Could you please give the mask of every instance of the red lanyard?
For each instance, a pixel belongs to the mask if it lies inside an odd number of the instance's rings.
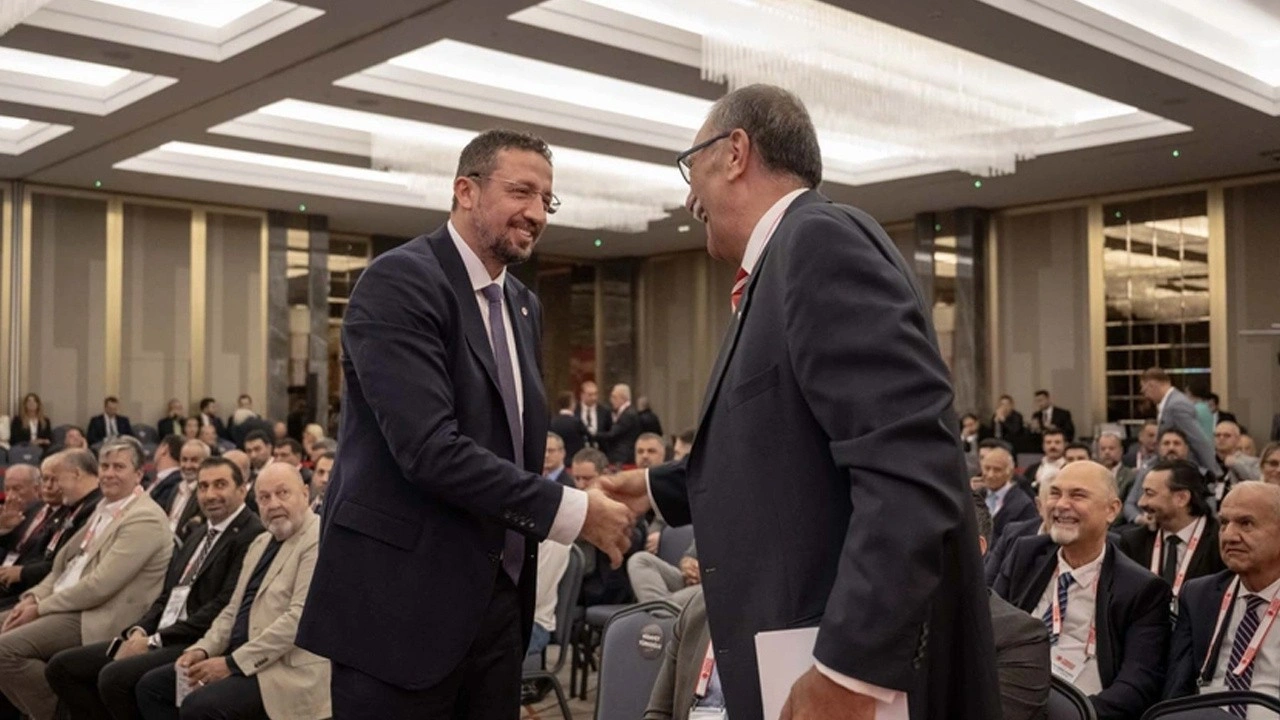
[[[134,499],[143,493],[143,489],[139,486],[134,489],[132,494],[111,514],[111,517],[101,526],[105,527],[109,525],[117,519]],[[82,554],[91,544],[97,532],[99,524],[96,517],[90,521],[88,529],[80,545],[80,550]]]
[[[1061,637],[1063,621],[1062,611],[1059,602],[1059,594],[1057,590],[1059,576],[1061,571],[1060,567],[1055,572],[1051,586],[1053,588],[1051,602],[1053,636]],[[1085,648],[1085,663],[1093,656],[1096,643],[1096,603],[1098,582],[1100,578],[1100,571],[1099,576],[1095,578],[1092,589],[1095,599],[1095,610],[1090,623],[1090,628]]]
[[[710,680],[713,673],[715,661],[712,644],[709,642],[706,654],[701,667],[697,684],[694,692],[695,696],[700,699],[706,696]]]
[[[1238,677],[1243,676],[1255,658],[1266,636],[1280,613],[1280,591],[1271,600],[1266,614],[1261,621],[1236,668],[1227,668],[1226,671],[1234,674]],[[1229,586],[1223,598],[1213,635],[1209,643],[1209,650],[1201,666],[1200,678],[1203,680],[1226,620],[1227,615],[1236,598],[1241,582],[1238,575]]]
[[[1201,538],[1206,522],[1202,516],[1197,522],[1191,539],[1188,543],[1183,559],[1179,564],[1172,590],[1173,598],[1177,599],[1182,585],[1185,580],[1189,564]],[[1151,573],[1161,575],[1160,566],[1163,543],[1163,533],[1157,530],[1151,561]]]
[[[33,534],[41,528],[49,512],[49,507],[47,504],[42,507],[40,512],[32,521],[27,528],[17,546],[20,548],[24,547]]]

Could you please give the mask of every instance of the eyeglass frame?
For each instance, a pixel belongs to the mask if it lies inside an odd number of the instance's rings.
[[[696,145],[680,153],[676,158],[676,163],[681,173],[687,184],[691,184],[691,177],[692,167],[689,161],[692,155],[714,144],[731,136],[734,131],[729,130]]]
[[[492,179],[502,182],[508,186],[520,189],[541,196],[544,212],[548,215],[554,215],[560,208],[562,204],[558,196],[553,193],[542,194],[525,184],[497,176],[491,173],[470,173],[464,176],[474,180]]]

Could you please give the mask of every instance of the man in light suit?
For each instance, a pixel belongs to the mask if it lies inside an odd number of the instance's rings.
[[[1157,406],[1157,425],[1160,433],[1172,428],[1181,431],[1187,440],[1192,460],[1215,478],[1223,474],[1216,458],[1215,448],[1212,439],[1208,437],[1198,421],[1195,407],[1185,394],[1173,387],[1170,376],[1162,368],[1154,367],[1145,371],[1141,377],[1141,391],[1144,397]]]
[[[853,208],[833,204],[815,190],[821,181],[821,157],[814,127],[800,99],[780,88],[753,84],[719,99],[679,166],[692,187],[687,206],[706,226],[709,253],[740,269],[730,302],[736,310],[713,370],[692,452],[681,462],[604,478],[600,483],[639,512],[653,507],[671,527],[695,523],[701,571],[716,656],[730,718],[761,720],[763,713],[754,638],[761,631],[818,626],[814,665],[792,687],[782,717],[797,720],[910,717],[914,720],[986,720],[1000,716],[989,606],[975,537],[977,530],[947,369],[939,354],[927,306],[908,265],[873,218]]]
[[[296,646],[295,641],[299,619],[312,583],[319,542],[319,518],[309,510],[308,490],[296,468],[276,462],[261,473],[254,489],[268,532],[259,535],[246,552],[233,594],[204,636],[182,654],[175,663],[150,671],[138,682],[137,695],[140,712],[145,720],[177,719],[179,715],[175,702],[176,674],[183,672],[192,691],[181,705],[183,720],[239,719],[312,720],[331,717],[329,661]]]
[[[104,441],[123,436],[132,436],[133,432],[129,418],[119,414],[119,400],[113,396],[104,399],[104,412],[91,418],[87,430],[86,438],[90,447],[96,447]]]
[[[558,201],[552,193],[550,150],[540,138],[496,129],[480,134],[463,149],[454,186],[454,208],[446,225],[375,258],[354,288],[342,329],[344,384],[338,455],[327,495],[315,582],[299,627],[298,645],[333,660],[332,698],[335,717],[508,718],[519,713],[521,667],[533,624],[538,541],[548,538],[565,545],[582,536],[605,550],[616,567],[629,547],[635,514],[597,489],[582,491],[542,477],[548,417],[540,369],[541,306],[536,296],[505,269],[528,258]],[[400,618],[398,622],[370,622],[370,618]]]
[[[54,716],[57,700],[45,676],[46,663],[55,653],[69,648],[112,639],[121,627],[141,616],[160,592],[174,545],[162,510],[140,487],[144,454],[137,440],[123,437],[105,443],[99,452],[99,475],[102,497],[95,514],[56,556],[51,573],[12,609],[0,630],[0,688],[15,706],[36,720],[48,720]]]

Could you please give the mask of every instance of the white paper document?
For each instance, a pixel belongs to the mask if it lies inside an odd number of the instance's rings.
[[[763,716],[766,720],[777,720],[780,716],[793,684],[815,664],[814,651],[819,627],[810,627],[757,633],[755,639],[762,698]],[[875,720],[908,720],[907,693],[898,692],[894,703],[877,702]]]

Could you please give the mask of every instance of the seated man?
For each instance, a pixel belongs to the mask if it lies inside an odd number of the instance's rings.
[[[310,486],[310,509],[315,513],[322,516],[327,488],[336,459],[336,452],[327,450],[319,453],[315,461],[312,479]]]
[[[204,519],[201,514],[196,492],[200,465],[211,456],[210,448],[204,441],[196,439],[183,442],[179,458],[181,480],[166,509],[169,520],[169,527],[179,541],[184,541],[192,531],[200,526]]]
[[[1070,463],[1079,461],[1092,459],[1091,450],[1087,444],[1078,442],[1072,442],[1067,445],[1064,454],[1065,463]]]
[[[672,638],[665,646],[663,661],[642,720],[725,720],[725,702],[718,671],[712,659],[709,675],[703,680],[703,664],[708,657],[711,640],[704,595],[701,586],[695,586],[674,626]]]
[[[1051,479],[1054,472],[1062,469],[1066,463],[1065,453],[1066,441],[1064,433],[1060,430],[1050,429],[1043,434],[1041,444],[1043,456],[1040,461],[1031,465],[1027,470],[1026,476],[1031,483],[1030,490],[1037,490],[1042,482]]]
[[[1170,588],[1165,582],[1124,555],[1108,547],[1107,529],[1121,509],[1111,474],[1104,467],[1089,460],[1069,464],[1051,481],[1048,500],[1051,522],[1048,536],[1022,538],[1013,546],[993,589],[1003,598],[1043,621],[1050,631],[1051,657],[1054,673],[1088,694],[1100,720],[1125,720],[1139,716],[1161,697],[1170,629],[1169,618]]]
[[[582,596],[584,606],[623,604],[630,601],[632,593],[625,565],[617,569],[611,568],[609,557],[597,548],[581,540],[578,544],[583,551],[586,559]],[[608,460],[604,453],[593,448],[584,448],[572,460],[571,473],[578,488],[585,489],[606,472]],[[642,519],[633,530],[632,543],[626,555],[627,559],[643,547],[646,525]]]
[[[124,436],[104,442],[99,452],[99,481],[103,498],[91,519],[56,556],[50,573],[11,610],[0,629],[0,689],[18,709],[36,720],[52,719],[58,702],[45,677],[46,661],[59,651],[78,646],[109,640],[128,623],[140,616],[160,592],[174,545],[162,510],[140,487],[143,472],[144,452],[137,440]]]
[[[701,578],[695,543],[691,542],[678,566],[671,565],[656,555],[648,552],[637,552],[627,562],[627,568],[632,588],[638,602],[646,602],[656,600],[667,600],[679,606],[685,605],[698,590]]]
[[[1131,523],[1139,523],[1145,517],[1145,513],[1139,506],[1139,502],[1143,494],[1143,483],[1145,476],[1159,460],[1190,460],[1190,446],[1185,435],[1178,429],[1169,429],[1160,434],[1158,443],[1159,457],[1153,459],[1146,465],[1136,471],[1134,483],[1127,498],[1125,498],[1124,515]]]
[[[1017,490],[1014,483],[1015,460],[1008,450],[1002,447],[994,447],[981,453],[981,488],[978,492],[984,499],[984,503],[993,520],[993,542],[999,540],[1008,524],[1036,519],[1038,516],[1034,500],[1025,493]],[[970,485],[977,486],[977,482]]]
[[[1051,521],[1049,512],[1051,508],[1048,502],[1048,493],[1052,483],[1045,483],[1040,488],[1035,503],[1038,514],[1034,519],[1009,523],[1000,539],[994,543],[993,548],[984,555],[984,580],[989,588],[993,586],[999,574],[1001,567],[1011,548],[1019,539],[1030,536],[1044,535],[1048,533]]]
[[[1135,482],[1135,471],[1122,462],[1124,453],[1122,436],[1110,430],[1101,432],[1095,444],[1097,461],[1110,471],[1117,484],[1119,497],[1126,500]],[[1122,513],[1113,524],[1113,528],[1123,527],[1128,522]]]
[[[1247,480],[1234,487],[1223,501],[1221,512],[1220,548],[1228,569],[1210,576],[1188,581],[1179,599],[1180,606],[1172,642],[1166,698],[1232,690],[1252,690],[1275,698],[1280,692],[1280,668],[1275,661],[1280,655],[1280,634],[1275,633],[1264,617],[1280,589],[1280,486]],[[1246,653],[1258,632],[1264,633],[1256,654]],[[1248,718],[1275,717],[1256,708],[1248,710]],[[1230,709],[1235,717],[1246,717],[1244,706]]]
[[[571,546],[545,539],[538,546],[537,583],[534,622],[527,655],[540,655],[549,644],[552,635],[557,629],[557,610],[559,597],[558,592],[560,583],[568,567]]]
[[[1239,482],[1261,479],[1261,471],[1258,458],[1247,454],[1242,449],[1242,432],[1240,426],[1232,420],[1223,420],[1217,424],[1214,433],[1215,448],[1219,464],[1223,469],[1225,474],[1220,483],[1214,487],[1216,500],[1220,501],[1226,491]]]
[[[1225,569],[1218,547],[1218,524],[1208,504],[1206,488],[1198,468],[1187,460],[1162,460],[1146,473],[1140,506],[1154,521],[1156,528],[1151,529],[1144,525],[1130,527],[1121,533],[1119,549],[1139,564],[1160,576],[1170,585],[1175,601],[1187,580],[1217,573]]]
[[[201,637],[230,600],[248,547],[264,530],[260,519],[244,505],[244,478],[238,467],[223,458],[209,458],[201,465],[198,476],[197,499],[208,523],[195,530],[171,560],[162,593],[146,613],[111,642],[101,642],[62,651],[51,658],[45,676],[72,718],[113,718],[137,717],[138,711],[134,690],[142,675],[156,667],[172,664],[193,643]],[[120,645],[113,658],[106,653],[113,643]]]
[[[62,494],[54,470],[56,464],[52,455],[42,463],[40,472],[32,474],[38,479],[38,504],[29,505],[22,510],[23,520],[0,539],[0,552],[5,557],[0,568],[0,609],[22,592],[38,583],[44,576],[35,577],[37,564],[42,564],[44,551],[53,530],[60,522],[63,512]],[[8,484],[21,478],[20,466],[11,466],[5,474],[6,492],[6,515],[11,497],[16,506],[21,503],[22,498],[11,493]]]
[[[323,718],[331,715],[329,661],[299,648],[294,644],[298,622],[310,587],[319,545],[319,519],[308,507],[308,492],[296,468],[284,463],[273,463],[260,473],[255,488],[268,532],[259,536],[248,549],[232,596],[207,632],[175,661],[144,674],[135,691],[141,716],[147,720],[180,717],[176,699],[177,673],[181,672],[190,691],[181,704],[183,720],[214,718]]]
[[[38,529],[40,522],[48,513],[41,498],[42,479],[40,469],[31,464],[14,464],[5,469],[3,477],[4,500],[0,510],[0,556],[6,556],[15,551],[19,544]]]
[[[183,479],[181,472],[180,459],[184,438],[178,435],[169,435],[161,438],[153,451],[152,462],[152,471],[155,475],[149,479],[144,477],[144,485],[153,499],[167,512],[171,506],[174,498]]]

